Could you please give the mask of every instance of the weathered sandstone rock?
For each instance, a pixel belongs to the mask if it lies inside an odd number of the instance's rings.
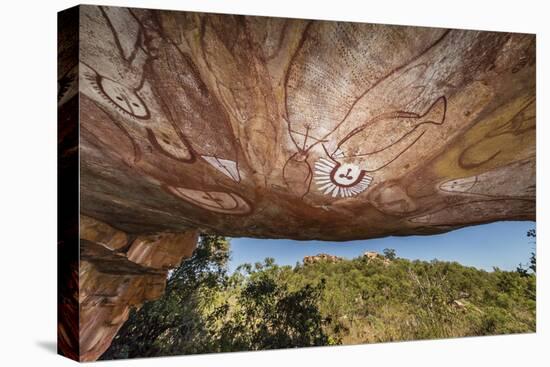
[[[159,233],[152,235],[131,236],[106,224],[82,215],[80,222],[80,232],[79,303],[79,339],[80,361],[94,361],[105,351],[120,328],[127,319],[131,308],[140,307],[143,302],[159,298],[164,292],[168,268],[177,266],[185,258],[191,256],[197,242],[197,231],[190,231],[177,234],[171,233]]]
[[[532,220],[535,216],[535,35],[207,14],[84,6],[80,14],[81,212],[130,232],[184,231],[190,228],[236,236],[273,237],[334,240],[364,239],[394,234],[431,234],[467,225],[507,219]]]
[[[340,257],[333,255],[322,253],[323,254],[319,254],[311,256],[305,256],[303,259],[303,264],[306,265],[315,263],[320,262],[328,262],[335,263],[342,260]]]
[[[370,263],[374,261],[382,261],[382,263],[386,266],[390,264],[391,260],[376,252],[372,251],[368,251],[363,254],[363,257],[367,259],[367,262]]]

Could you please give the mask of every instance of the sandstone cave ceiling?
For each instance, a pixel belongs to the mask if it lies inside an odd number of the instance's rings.
[[[80,61],[76,66],[63,57],[76,45],[61,38],[59,113],[78,102],[80,110],[80,184],[81,212],[130,233],[199,230],[233,236],[336,240],[363,239],[383,236],[439,233],[459,227],[500,220],[535,220],[535,35],[259,17],[84,6],[80,10]]]

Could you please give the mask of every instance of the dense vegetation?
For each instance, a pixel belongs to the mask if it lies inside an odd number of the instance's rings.
[[[488,272],[456,263],[413,261],[398,258],[390,248],[378,259],[359,258],[332,263],[320,261],[309,265],[278,266],[269,257],[262,263],[241,265],[232,275],[228,274],[229,242],[220,236],[203,236],[194,255],[169,275],[166,292],[162,299],[145,304],[140,310],[133,312],[102,359],[125,358],[153,356],[343,344],[531,332],[536,331],[535,308],[536,259],[534,253],[527,268],[521,265],[513,272],[498,270]]]

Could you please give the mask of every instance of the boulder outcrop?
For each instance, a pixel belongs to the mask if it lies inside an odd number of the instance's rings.
[[[131,236],[106,224],[85,216],[80,217],[80,233],[79,300],[79,339],[80,361],[94,361],[105,351],[120,328],[127,319],[131,308],[138,308],[146,301],[157,299],[163,294],[167,276],[167,270],[178,265],[185,258],[190,257],[197,244],[197,231],[189,231],[176,234],[172,233],[159,233],[152,235]]]
[[[323,253],[311,256],[305,256],[303,259],[303,263],[304,265],[308,265],[313,264],[319,262],[326,262],[335,263],[342,260],[342,258],[337,256]]]
[[[378,253],[373,251],[366,251],[363,255],[363,257],[365,257],[369,260],[377,259],[382,257],[383,256]]]
[[[380,254],[376,252],[372,251],[366,251],[363,255],[363,257],[367,259],[367,262],[378,261],[382,261],[383,264],[387,266],[391,263],[391,260]]]

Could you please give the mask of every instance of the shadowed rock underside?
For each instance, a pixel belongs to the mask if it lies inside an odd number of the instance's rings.
[[[191,228],[234,236],[285,237],[300,239],[346,240],[391,235],[431,234],[467,225],[508,219],[531,220],[535,218],[535,35],[365,24],[85,6],[81,8],[79,73],[80,97],[81,211],[128,232],[184,231]]]

